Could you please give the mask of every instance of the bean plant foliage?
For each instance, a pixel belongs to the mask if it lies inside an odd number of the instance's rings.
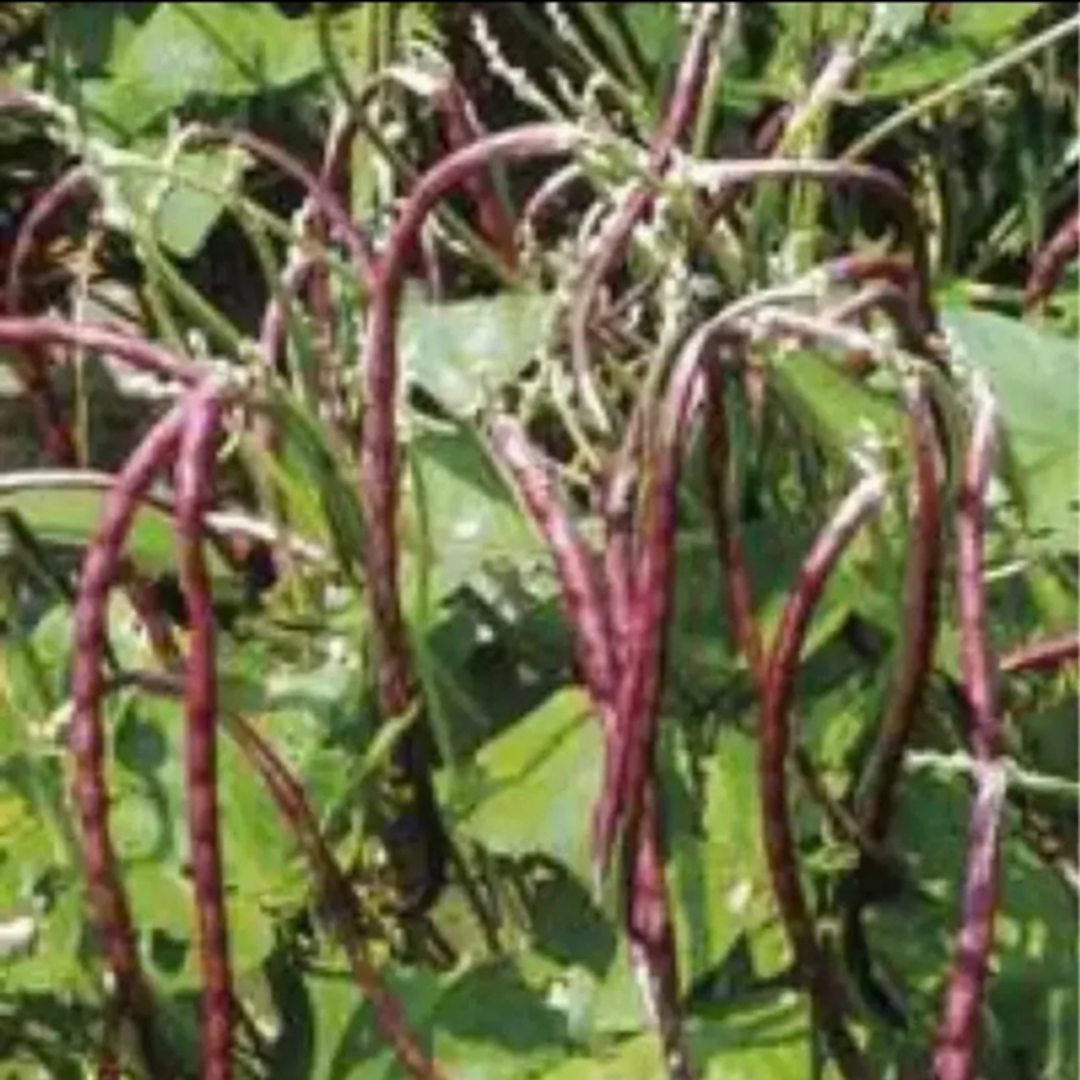
[[[551,1078],[1065,1080],[1078,1070],[1076,968],[1077,355],[1076,12],[1068,4],[161,4],[8,4],[0,70],[0,407],[5,408],[0,459],[0,1077],[335,1080]]]

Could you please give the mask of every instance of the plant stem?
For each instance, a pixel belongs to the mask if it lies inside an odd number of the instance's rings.
[[[884,478],[873,474],[861,481],[842,503],[817,538],[800,571],[797,584],[786,605],[767,664],[766,689],[762,703],[759,730],[763,830],[767,859],[781,916],[795,955],[797,968],[810,993],[830,1051],[847,1080],[869,1080],[870,1066],[845,1024],[843,990],[818,941],[798,875],[795,845],[787,802],[788,717],[800,653],[815,606],[836,563],[861,526],[875,513],[885,494]]]

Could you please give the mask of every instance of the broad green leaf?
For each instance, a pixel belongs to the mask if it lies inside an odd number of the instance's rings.
[[[635,47],[650,68],[657,73],[662,73],[676,64],[683,33],[677,9],[668,4],[635,4],[620,5],[620,15],[627,27]]]
[[[741,1006],[733,1007],[718,1018],[692,1017],[688,1024],[689,1053],[697,1074],[705,1080],[773,1080],[811,1080],[813,1071],[808,1011],[803,1000],[792,991],[773,991]],[[577,1057],[546,1075],[545,1080],[655,1080],[666,1073],[657,1034],[651,1030],[619,1041],[608,1048]],[[825,1080],[834,1080],[837,1074],[828,1068],[820,1075]]]
[[[144,941],[150,965],[155,975],[173,992],[198,989],[202,979],[198,954],[195,901],[190,881],[176,873],[139,865],[128,871],[127,880],[133,918]],[[264,961],[274,947],[274,919],[268,909],[248,898],[226,895],[226,906],[232,966],[237,974],[252,970]]]
[[[292,84],[319,71],[321,62],[317,36],[313,20],[296,23],[287,20],[269,3],[236,3],[210,6],[188,2],[158,3],[149,19],[130,37],[112,65],[113,83],[110,93],[117,106],[126,98],[142,101],[140,128],[195,97],[222,98],[252,95]],[[138,130],[125,124],[122,112],[114,118],[130,131]]]
[[[1076,552],[1078,544],[1080,489],[1080,403],[1075,392],[1079,365],[1074,342],[989,311],[953,308],[942,312],[943,324],[953,337],[959,361],[987,374],[995,392],[1005,436],[1020,468],[1027,508],[1027,525],[1034,539],[1051,550]]]
[[[915,27],[876,62],[867,65],[865,80],[860,88],[867,93],[889,95],[913,94],[928,91],[938,84],[963,75],[975,65],[1001,54],[1022,24],[1044,5],[1036,2],[979,4],[963,3],[951,5],[948,22],[930,27]],[[926,7],[908,3],[878,5],[892,9]]]
[[[404,303],[400,324],[401,360],[407,382],[418,386],[452,414],[468,418],[489,399],[491,393],[519,372],[546,339],[556,300],[550,293],[506,293],[495,296],[436,304],[413,298]]]
[[[199,252],[224,211],[226,202],[205,189],[205,185],[227,192],[238,192],[246,157],[231,148],[193,152],[185,152],[176,163],[167,194],[157,204],[153,223],[157,237],[163,245],[179,258],[191,258]],[[163,186],[158,180],[158,190]],[[195,186],[184,181],[191,180]]]
[[[712,753],[702,764],[704,771],[700,793],[696,796],[678,782],[678,774],[664,777],[668,813],[672,819],[670,884],[676,905],[676,929],[681,971],[691,984],[719,964],[742,934],[754,934],[773,916],[771,885],[765,862],[760,823],[757,753],[755,739],[733,728],[722,728]]]
[[[543,705],[486,744],[476,755],[477,779],[474,789],[464,795],[468,802],[455,808],[460,829],[492,852],[514,856],[540,853],[564,863],[583,883],[590,880],[590,811],[600,791],[602,735],[584,692],[566,688],[552,695]]]
[[[534,530],[524,518],[474,432],[463,425],[445,429],[423,431],[413,438],[408,449],[417,473],[409,491],[414,512],[409,523],[416,534],[424,517],[433,550],[428,553],[430,602],[434,606],[496,564],[514,564],[537,553],[539,542]],[[420,535],[416,535],[412,546],[419,556]]]
[[[91,490],[22,490],[5,492],[0,481],[0,513],[8,511],[17,513],[41,543],[86,547],[98,529],[107,493]],[[140,569],[151,574],[167,573],[176,570],[178,550],[170,514],[145,503],[136,515],[128,540],[127,551]],[[230,572],[219,554],[209,545],[206,554],[210,572],[217,577],[229,576]]]
[[[51,24],[60,46],[67,54],[74,70],[81,77],[104,74],[113,68],[128,43],[137,32],[139,27],[152,14],[155,4],[103,1],[92,7],[84,4],[66,4],[49,12]]]
[[[399,999],[422,1049],[440,1064],[449,1076],[483,1080],[524,1080],[547,1075],[551,1067],[565,1057],[563,1019],[537,991],[528,986],[514,962],[502,961],[463,969],[441,976],[431,972],[384,971],[387,986]],[[323,976],[305,979],[311,998],[307,1010],[314,1023],[303,1073],[299,1054],[290,1063],[295,1072],[274,1072],[277,1077],[302,1075],[308,1080],[408,1080],[374,1021],[372,1009],[348,980]]]
[[[732,673],[745,669],[745,659],[733,657],[724,581],[718,567],[713,536],[705,529],[684,530],[679,540],[676,585],[676,610],[669,633],[669,646],[676,658],[671,665],[669,681],[697,701],[733,693],[736,701],[743,690],[732,684]],[[895,609],[890,601],[899,587],[901,565],[896,559],[883,560],[881,550],[857,541],[846,552],[819,601],[802,650],[803,659],[809,658],[841,628],[855,610],[891,632],[895,624]],[[769,642],[776,630],[802,564],[816,537],[803,521],[772,519],[743,528],[743,540],[756,616],[763,641]]]
[[[800,410],[820,439],[839,454],[846,454],[852,447],[866,442],[869,438],[894,444],[904,437],[904,415],[895,398],[873,390],[844,374],[834,362],[814,353],[800,352],[789,356],[773,371],[782,390],[800,406]]]

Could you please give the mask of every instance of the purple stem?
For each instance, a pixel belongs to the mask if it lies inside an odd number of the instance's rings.
[[[736,652],[742,652],[756,687],[763,693],[766,679],[766,663],[761,634],[754,615],[751,582],[741,535],[737,525],[738,515],[735,503],[733,464],[728,424],[723,393],[724,370],[720,365],[714,364],[707,367],[707,401],[706,428],[709,450],[707,461],[710,479],[709,490],[714,530],[731,635]]]
[[[4,309],[14,315],[21,310],[23,295],[22,272],[40,228],[86,187],[90,186],[91,174],[88,166],[76,166],[63,173],[34,203],[22,220],[9,258],[4,293]]]
[[[970,739],[976,764],[975,793],[971,816],[967,870],[963,890],[963,920],[934,1056],[934,1080],[971,1080],[974,1073],[981,1002],[987,979],[995,916],[999,821],[1005,793],[1005,776],[999,758],[1003,734],[994,699],[995,666],[990,655],[984,582],[984,538],[987,494],[994,455],[996,410],[993,394],[982,380],[975,383],[975,409],[961,487],[957,529],[962,673],[971,726]]]
[[[652,183],[645,181],[635,189],[616,212],[598,241],[596,254],[586,267],[577,289],[577,298],[570,311],[569,329],[574,371],[583,405],[600,431],[607,429],[606,417],[589,372],[588,325],[599,288],[612,268],[624,257],[636,224],[649,209],[655,197]],[[648,167],[650,177],[657,180],[666,167],[679,140],[692,124],[697,113],[709,63],[709,50],[720,15],[721,6],[709,4],[701,7],[682,57],[665,118],[651,140]]]
[[[74,764],[73,797],[81,825],[90,905],[115,982],[121,1010],[132,1015],[139,1028],[143,1051],[156,1076],[164,1066],[152,1031],[153,1002],[140,963],[129,906],[120,876],[108,818],[109,795],[105,772],[105,739],[101,710],[109,593],[119,574],[124,543],[143,496],[174,453],[188,405],[178,404],[154,426],[128,460],[106,500],[102,520],[87,551],[80,578],[76,607],[73,670],[73,713],[70,748]]]
[[[400,600],[396,521],[398,509],[398,472],[396,418],[398,376],[397,318],[406,267],[426,218],[442,197],[474,172],[500,160],[514,160],[566,153],[584,140],[581,131],[569,125],[536,124],[494,135],[447,156],[417,181],[388,240],[387,247],[375,274],[364,347],[365,409],[360,448],[361,499],[369,540],[365,553],[366,575],[373,610],[380,706],[386,717],[403,714],[410,702],[412,675]]]
[[[478,211],[481,233],[511,272],[517,269],[517,254],[515,242],[515,227],[500,196],[490,170],[478,170],[465,181],[465,186]],[[451,75],[433,96],[433,105],[442,118],[445,135],[452,152],[486,136],[485,132],[466,92],[457,78]]]
[[[228,930],[225,907],[217,787],[217,679],[215,645],[215,620],[203,550],[204,536],[203,516],[209,508],[216,435],[220,424],[221,402],[217,388],[210,385],[197,391],[189,406],[176,469],[176,528],[180,545],[180,580],[189,617],[190,639],[185,688],[186,728],[186,784],[190,854],[198,919],[200,952],[204,980],[202,1040],[203,1076],[208,1080],[227,1080],[231,1077],[234,1018]]]
[[[378,972],[365,955],[365,944],[360,931],[362,921],[355,893],[319,830],[317,819],[299,782],[251,722],[239,714],[223,713],[222,718],[226,731],[259,775],[278,811],[292,832],[311,869],[321,904],[348,958],[358,989],[372,1004],[382,1032],[395,1051],[402,1066],[415,1080],[443,1080],[443,1073],[426,1056],[408,1027],[402,1006],[384,986]],[[126,672],[110,685],[110,690],[132,684],[148,692],[176,697],[184,695],[184,685],[177,677],[154,672]]]
[[[49,316],[0,316],[0,346],[49,345],[65,345],[103,352],[118,358],[141,370],[190,386],[200,381],[205,373],[197,364],[180,360],[172,353],[145,340],[95,324],[86,324]]]
[[[429,1059],[410,1030],[403,1008],[383,983],[376,968],[368,961],[359,927],[361,922],[355,894],[321,834],[314,814],[302,788],[254,726],[241,716],[229,716],[227,720],[228,729],[234,740],[260,775],[279,812],[295,835],[310,865],[327,913],[350,963],[354,978],[362,994],[371,1002],[382,1033],[393,1048],[401,1067],[416,1080],[444,1080],[444,1074],[437,1064]]]
[[[222,130],[197,124],[196,129],[200,137],[207,140],[226,141],[244,148],[254,155],[267,161],[305,188],[309,199],[344,242],[357,272],[362,291],[370,285],[374,260],[369,244],[328,182],[318,177],[292,155],[270,142],[248,132]]]
[[[1063,665],[1080,663],[1080,634],[1075,632],[1064,636],[1038,641],[1012,650],[1000,659],[999,671],[1010,674],[1037,671],[1056,671]]]
[[[49,376],[49,360],[40,344],[28,343],[24,348],[23,361],[14,366],[33,405],[40,429],[44,432],[48,459],[63,465],[74,464],[78,458],[74,438]],[[22,220],[10,255],[1,311],[9,315],[18,315],[22,303],[22,270],[38,231],[44,223],[87,183],[89,174],[85,167],[76,167],[63,174],[34,204]]]
[[[915,464],[914,477],[913,541],[906,570],[901,650],[890,701],[882,723],[875,786],[862,815],[862,826],[871,841],[879,844],[886,838],[906,747],[921,704],[936,645],[939,622],[938,601],[943,555],[940,452],[934,422],[923,384],[915,382],[908,395],[910,433]]]
[[[611,728],[610,708],[613,704],[616,673],[613,656],[613,638],[604,583],[599,578],[594,558],[573,525],[566,507],[556,491],[550,468],[531,447],[524,430],[516,419],[502,415],[491,423],[491,441],[498,458],[512,475],[527,510],[547,542],[554,557],[568,620],[573,628],[578,659],[587,686],[602,715],[608,715],[606,727]]]
[[[816,605],[835,565],[860,528],[877,511],[886,490],[881,476],[868,476],[844,500],[819,535],[800,570],[797,584],[786,605],[769,659],[759,727],[763,830],[767,859],[780,914],[795,954],[797,967],[807,987],[822,1024],[829,1049],[847,1080],[865,1080],[871,1075],[868,1064],[844,1022],[843,989],[823,956],[799,878],[787,798],[787,764],[790,740],[788,718],[801,649]]]
[[[1025,309],[1030,310],[1038,306],[1053,291],[1064,272],[1068,262],[1080,253],[1080,214],[1074,214],[1054,235],[1035,257],[1025,288],[1024,297]]]

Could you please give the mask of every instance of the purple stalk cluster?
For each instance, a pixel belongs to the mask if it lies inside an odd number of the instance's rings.
[[[217,754],[218,704],[214,616],[204,555],[217,449],[225,412],[237,396],[236,388],[220,384],[202,367],[148,341],[100,324],[78,324],[62,318],[20,315],[22,269],[37,229],[89,183],[89,172],[77,168],[63,176],[32,209],[21,226],[7,280],[0,324],[0,345],[22,351],[16,370],[34,402],[54,461],[65,466],[75,463],[74,443],[47,374],[55,346],[93,350],[179,386],[179,400],[147,433],[110,485],[101,522],[88,547],[79,581],[75,618],[74,705],[70,741],[73,769],[72,794],[79,822],[91,914],[114,985],[113,1016],[134,1023],[143,1066],[155,1078],[179,1077],[177,1060],[157,1024],[153,992],[140,961],[137,937],[111,831],[103,709],[109,600],[113,585],[124,582],[153,639],[160,642],[161,618],[147,590],[125,562],[124,549],[137,513],[157,478],[172,471],[176,495],[172,512],[180,549],[180,583],[189,620],[188,653],[180,665],[172,664],[171,640],[157,653],[167,667],[182,666],[186,720],[185,777],[190,857],[204,987],[200,1074],[210,1080],[226,1080],[233,1075],[235,1018],[218,801]],[[408,1074],[425,1080],[442,1077],[407,1030],[402,1013],[363,954],[354,897],[317,829],[298,785],[255,731],[238,720],[232,729],[309,858],[322,894],[333,893],[334,921],[361,991],[371,998],[378,1019]],[[342,134],[330,145],[321,179],[283,151],[250,135],[227,136],[301,182],[310,193],[306,213],[324,238],[329,230],[346,245],[366,294],[373,276],[370,249],[329,186],[340,165]],[[392,647],[382,653],[384,669],[407,673],[407,660],[391,651],[405,646],[386,610],[376,604],[376,629]],[[116,1072],[118,1024],[108,1023],[99,1074]],[[380,678],[385,715],[402,711],[401,679]],[[263,322],[273,326],[283,318],[270,311]],[[319,296],[312,288],[307,297],[315,309]],[[264,342],[276,345],[273,333],[266,332]]]
[[[814,769],[793,745],[790,716],[801,651],[818,601],[841,557],[886,499],[886,480],[875,472],[859,480],[826,521],[803,562],[771,643],[757,625],[734,493],[736,468],[727,419],[727,379],[745,377],[756,335],[848,345],[868,340],[845,324],[880,310],[892,318],[904,348],[934,360],[925,250],[911,202],[890,176],[841,162],[767,160],[716,164],[726,213],[736,196],[764,178],[867,188],[896,211],[913,257],[852,257],[829,264],[832,280],[862,287],[850,301],[817,317],[770,308],[768,322],[718,319],[691,336],[653,399],[641,400],[599,483],[604,552],[593,551],[577,527],[552,462],[531,442],[524,422],[504,413],[490,419],[489,442],[553,555],[581,676],[602,726],[605,752],[601,792],[593,812],[594,866],[599,879],[617,867],[621,918],[662,1042],[667,1074],[680,1080],[695,1076],[687,1045],[666,868],[663,798],[654,761],[665,667],[665,637],[673,602],[677,505],[683,454],[700,411],[705,417],[716,547],[736,649],[743,653],[758,691],[761,809],[767,859],[777,907],[830,1054],[848,1080],[869,1080],[873,1069],[849,1026],[843,977],[823,943],[803,887],[789,805],[787,767],[792,756],[809,783]],[[408,1075],[433,1080],[443,1075],[424,1053],[364,953],[355,898],[321,835],[302,789],[251,722],[219,715],[215,629],[205,557],[218,440],[240,392],[189,360],[110,327],[21,314],[21,270],[38,228],[90,182],[78,168],[62,177],[30,213],[18,238],[3,294],[0,345],[22,351],[18,367],[58,464],[74,462],[73,443],[47,377],[54,347],[93,349],[180,385],[179,401],[147,433],[114,480],[79,578],[74,666],[73,783],[90,907],[115,990],[116,1011],[134,1024],[149,1075],[170,1078],[178,1069],[159,1031],[110,827],[104,708],[109,593],[125,576],[124,550],[136,515],[157,477],[172,471],[176,495],[172,508],[190,633],[178,673],[145,676],[143,686],[184,696],[188,834],[204,986],[201,1076],[223,1080],[232,1076],[235,1018],[218,801],[217,728],[224,723],[265,785],[310,865],[318,895],[386,1035]],[[453,82],[437,100],[453,150],[414,183],[381,250],[374,251],[333,191],[354,126],[346,119],[334,126],[319,175],[253,134],[202,131],[204,138],[228,139],[301,183],[309,195],[302,215],[310,240],[344,245],[368,305],[361,361],[364,408],[358,448],[358,485],[367,532],[363,557],[374,640],[378,705],[384,720],[402,716],[416,705],[418,692],[400,591],[397,322],[405,278],[429,214],[460,186],[477,202],[482,226],[508,268],[515,268],[514,229],[488,176],[493,164],[569,154],[588,138],[575,125],[535,124],[484,136],[461,87]],[[979,392],[965,466],[957,528],[964,684],[977,769],[960,937],[932,1066],[937,1080],[972,1080],[979,1013],[991,949],[1004,775],[992,685],[996,672],[1043,670],[1077,658],[1076,636],[1022,647],[995,664],[989,656],[982,559],[986,494],[993,449],[993,409],[988,392]],[[856,841],[871,851],[887,842],[904,754],[934,660],[943,561],[942,448],[938,422],[926,385],[916,377],[904,384],[911,445],[910,546],[893,691],[881,722],[876,772],[854,823]],[[588,345],[600,288],[625,257],[635,228],[652,209],[656,185],[696,119],[721,18],[720,5],[702,5],[690,33],[665,117],[649,146],[648,176],[615,213],[582,271],[582,285],[569,316],[570,353],[582,405],[598,433],[614,434],[590,366]],[[271,373],[283,362],[287,304],[301,300],[330,343],[330,297],[323,254],[301,250],[293,260],[261,323],[262,361]],[[115,1048],[106,1046],[103,1069],[115,1069]]]

